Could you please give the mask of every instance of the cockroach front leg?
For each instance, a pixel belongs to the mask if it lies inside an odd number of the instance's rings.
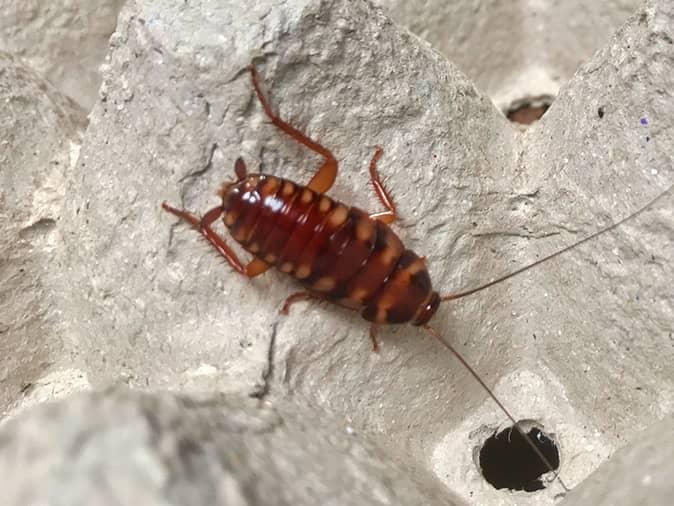
[[[255,258],[245,267],[236,255],[226,243],[210,226],[222,215],[222,207],[217,207],[210,210],[200,219],[195,215],[189,211],[177,209],[164,202],[161,207],[166,211],[191,224],[195,229],[199,231],[202,235],[237,272],[248,277],[254,277],[266,271],[268,267],[265,263]]]
[[[371,182],[376,195],[381,203],[387,210],[370,214],[370,217],[383,222],[389,224],[398,219],[395,206],[392,199],[383,185],[379,177],[376,166],[379,159],[383,153],[383,149],[377,145],[374,156],[371,160],[369,169]]]
[[[259,85],[258,76],[256,69],[252,64],[249,68],[255,92],[262,106],[265,113],[274,125],[302,145],[324,157],[324,163],[321,165],[307,185],[307,188],[321,194],[327,192],[332,186],[336,178],[338,167],[337,161],[331,151],[307,136],[283,120],[272,111]]]

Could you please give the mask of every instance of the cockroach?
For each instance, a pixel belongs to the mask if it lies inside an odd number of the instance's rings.
[[[410,323],[422,327],[451,352],[480,384],[518,430],[564,489],[568,489],[548,460],[519,426],[515,419],[463,357],[428,323],[436,312],[441,302],[461,298],[485,289],[534,267],[613,229],[644,211],[672,190],[674,184],[639,210],[569,246],[476,288],[442,296],[433,289],[425,259],[406,247],[389,225],[397,219],[396,206],[379,178],[376,165],[384,150],[378,146],[369,165],[370,181],[384,212],[369,213],[334,200],[324,194],[332,187],[337,175],[338,162],[330,151],[283,120],[273,112],[260,87],[256,68],[251,65],[249,69],[254,90],[266,115],[275,126],[302,145],[322,156],[324,160],[306,187],[289,180],[262,173],[249,174],[243,159],[237,158],[234,167],[236,181],[223,183],[218,193],[223,203],[210,210],[201,218],[190,212],[161,203],[164,210],[191,224],[237,272],[249,278],[258,276],[273,266],[283,272],[294,276],[307,290],[289,295],[280,311],[286,315],[293,302],[311,298],[326,300],[359,312],[364,319],[371,322],[370,331],[373,347],[377,351],[376,333],[379,325]],[[211,228],[223,214],[225,225],[234,239],[255,258],[244,265],[222,237]]]

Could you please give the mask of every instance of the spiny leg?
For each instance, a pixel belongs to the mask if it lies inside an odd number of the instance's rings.
[[[300,291],[292,294],[286,298],[280,311],[280,314],[287,315],[291,306],[295,303],[301,301],[313,299],[320,299],[320,297],[313,293],[308,291]]]
[[[263,273],[266,269],[261,269],[257,262],[261,262],[257,258],[244,267],[236,255],[220,236],[216,234],[211,227],[212,223],[216,221],[221,215],[223,211],[221,206],[214,208],[209,211],[200,219],[195,215],[185,210],[180,210],[173,207],[164,202],[161,206],[164,210],[189,223],[200,232],[237,272],[248,277],[253,277]],[[262,262],[267,268],[269,267]]]
[[[381,203],[387,210],[370,214],[370,217],[383,222],[389,224],[398,219],[395,206],[392,199],[383,185],[379,177],[376,166],[378,161],[383,153],[383,149],[377,145],[374,156],[371,160],[369,169],[371,181],[371,183],[378,198]]]
[[[336,178],[338,167],[337,161],[331,152],[323,146],[310,138],[284,121],[272,111],[259,85],[257,72],[255,66],[251,65],[249,67],[251,74],[253,86],[265,113],[274,125],[301,144],[324,157],[325,161],[318,169],[308,184],[308,188],[318,193],[325,193],[331,188]]]
[[[255,258],[244,267],[242,266],[241,262],[236,255],[226,243],[223,238],[218,235],[210,226],[218,219],[222,213],[222,208],[214,208],[202,217],[199,228],[202,233],[236,270],[250,278],[256,277],[268,270],[269,265],[259,259]],[[231,264],[233,259],[236,263],[236,265]],[[239,269],[243,269],[242,273]]]

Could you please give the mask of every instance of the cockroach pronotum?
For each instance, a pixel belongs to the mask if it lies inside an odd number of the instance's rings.
[[[384,150],[377,147],[369,166],[371,184],[385,212],[369,213],[336,201],[325,195],[336,179],[338,162],[330,151],[284,121],[272,111],[259,85],[256,69],[249,66],[254,90],[266,115],[276,127],[309,149],[323,156],[324,161],[307,185],[303,186],[275,176],[261,173],[249,174],[241,157],[235,163],[236,181],[224,183],[218,193],[223,202],[200,218],[190,212],[162,204],[163,209],[190,223],[237,272],[250,278],[260,275],[272,266],[295,277],[307,289],[287,297],[281,311],[286,314],[292,302],[310,298],[328,300],[347,308],[360,311],[361,316],[371,322],[370,335],[376,352],[377,346],[376,336],[378,325],[410,323],[422,327],[447,348],[470,372],[510,420],[564,489],[568,490],[548,460],[518,425],[515,419],[461,355],[428,324],[442,301],[457,299],[485,289],[555,257],[616,227],[645,210],[671,191],[672,186],[631,215],[565,248],[476,288],[443,296],[434,291],[424,258],[405,248],[401,240],[389,226],[397,217],[395,204],[378,177],[377,163]],[[255,257],[245,266],[225,241],[211,227],[223,214],[225,224],[236,241]]]

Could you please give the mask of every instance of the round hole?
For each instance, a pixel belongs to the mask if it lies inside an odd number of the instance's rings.
[[[552,102],[552,97],[544,96],[545,97],[530,98],[514,101],[508,109],[506,115],[510,121],[525,125],[531,124],[538,120],[543,116],[550,106]]]
[[[516,427],[512,426],[494,434],[485,441],[479,453],[479,462],[482,474],[487,481],[497,489],[523,490],[528,492],[532,492],[546,488],[540,477],[550,471],[548,467],[524,439]],[[560,462],[559,454],[555,441],[539,428],[530,426],[524,429],[527,435],[546,458],[556,472]]]

